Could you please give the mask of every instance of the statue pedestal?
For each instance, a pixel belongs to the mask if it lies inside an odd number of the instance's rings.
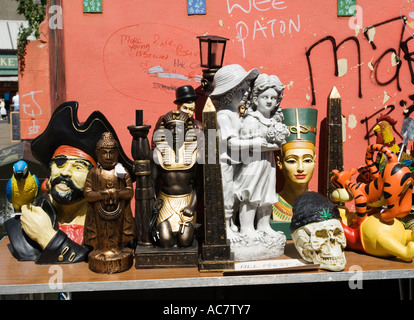
[[[280,231],[280,237],[272,237],[262,231],[262,236],[260,240],[250,238],[246,235],[240,235],[243,239],[237,242],[230,245],[231,250],[234,254],[234,261],[243,261],[260,260],[276,258],[284,254],[284,250],[286,242],[286,238],[284,234]]]
[[[190,247],[183,248],[177,246],[170,248],[165,248],[150,246],[137,246],[135,250],[135,266],[137,269],[154,268],[172,268],[193,267],[197,267],[198,263],[198,243],[195,239]]]
[[[209,245],[204,243],[202,246],[202,254],[199,261],[199,272],[206,271],[225,271],[234,270],[234,261],[233,254],[230,250],[230,246],[228,244],[224,245],[218,244],[213,244]]]
[[[95,250],[89,253],[88,258],[88,263],[89,269],[95,272],[100,273],[104,273],[109,274],[121,272],[128,270],[132,267],[133,263],[133,250],[129,248],[124,248],[121,253],[116,254],[112,252],[103,252],[99,250]]]

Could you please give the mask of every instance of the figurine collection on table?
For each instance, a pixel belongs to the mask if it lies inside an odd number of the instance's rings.
[[[233,269],[235,261],[275,259],[283,255],[287,241],[291,240],[302,259],[327,271],[343,271],[346,265],[345,250],[351,250],[379,257],[398,257],[410,262],[414,257],[414,238],[411,220],[412,194],[413,190],[412,159],[403,149],[413,137],[414,129],[409,119],[403,123],[403,144],[401,149],[390,136],[389,125],[394,120],[381,116],[374,130],[378,135],[377,143],[367,148],[364,168],[345,170],[339,168],[332,170],[331,187],[335,190],[327,196],[308,190],[316,164],[317,110],[313,108],[282,108],[284,86],[276,75],[263,74],[257,69],[245,70],[241,65],[231,64],[218,69],[214,77],[211,93],[202,100],[192,86],[183,86],[176,89],[175,108],[158,118],[150,144],[148,134],[151,126],[143,124],[143,110],[136,110],[136,124],[128,127],[132,137],[132,160],[127,157],[112,125],[100,111],[93,112],[83,124],[77,120],[77,102],[65,102],[55,110],[45,131],[31,142],[32,154],[51,171],[41,187],[35,175],[23,160],[16,163],[6,191],[8,198],[17,214],[5,223],[13,255],[20,261],[33,261],[37,264],[51,264],[85,262],[93,272],[110,274],[127,271],[135,264],[135,268],[198,267],[200,271],[223,271]],[[195,118],[196,102],[204,103],[202,121]],[[342,203],[354,200],[356,212],[350,212]],[[275,192],[278,178],[284,181],[283,189]],[[359,172],[360,182],[351,179]],[[135,201],[135,214],[131,209],[131,201]]]

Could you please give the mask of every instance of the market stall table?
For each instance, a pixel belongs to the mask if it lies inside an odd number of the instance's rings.
[[[140,269],[132,268],[125,272],[114,274],[100,274],[89,271],[87,263],[81,263],[61,265],[36,265],[33,261],[21,262],[17,261],[10,253],[8,237],[4,237],[0,242],[0,295],[33,293],[107,291],[184,288],[221,287],[299,283],[311,283],[345,281],[349,281],[355,278],[356,272],[361,272],[360,276],[365,280],[408,279],[414,278],[413,262],[407,262],[397,259],[383,259],[354,252],[346,251],[347,264],[345,270],[341,272],[331,272],[320,270],[299,270],[251,273],[245,274],[214,272],[199,272],[197,268],[174,268]],[[288,241],[284,255],[277,259],[301,259],[293,243]],[[61,279],[61,283],[56,281]]]

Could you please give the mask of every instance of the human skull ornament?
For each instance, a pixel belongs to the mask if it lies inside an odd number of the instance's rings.
[[[346,240],[343,228],[341,222],[341,217],[337,206],[327,198],[316,192],[308,191],[298,196],[295,201],[292,207],[293,212],[290,230],[296,248],[304,260],[320,265],[320,268],[333,271],[341,271],[345,268],[346,262],[344,251],[346,244]]]
[[[320,268],[332,271],[340,271],[344,270],[346,264],[346,260],[344,252],[346,245],[346,240],[340,220],[336,219],[327,220],[318,222],[310,223],[298,229],[291,235],[297,250],[304,260],[320,265]]]

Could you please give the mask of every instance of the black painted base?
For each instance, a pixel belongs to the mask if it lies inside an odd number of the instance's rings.
[[[160,268],[174,268],[193,267],[197,267],[198,263],[198,242],[194,239],[192,246],[185,248],[176,246],[171,248],[165,248],[149,246],[137,246],[135,252],[135,266],[137,269]]]
[[[205,271],[229,271],[234,270],[234,259],[233,254],[230,250],[230,245],[210,245],[202,244],[202,253],[199,260],[198,265],[200,272]]]

